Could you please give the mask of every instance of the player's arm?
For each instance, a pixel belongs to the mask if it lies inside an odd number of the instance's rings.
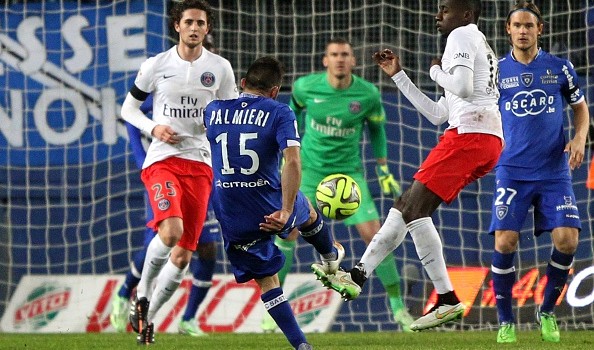
[[[301,181],[301,171],[300,146],[288,146],[283,151],[283,157],[285,162],[283,170],[281,174],[282,202],[282,208],[269,215],[264,216],[265,222],[259,224],[261,230],[268,232],[280,232],[285,226],[294,209],[294,205]]]
[[[301,170],[300,147],[296,146],[291,146],[283,149],[283,155],[285,162],[282,174],[281,175],[282,197],[282,210],[288,212],[289,216],[293,212],[294,204],[301,182]]]
[[[300,81],[299,80],[294,83],[292,90],[291,97],[289,102],[289,106],[294,113],[296,117],[299,132],[300,132],[302,135],[305,129],[304,113],[303,113],[305,106],[299,99],[299,85]]]
[[[146,157],[146,151],[142,142],[142,135],[139,129],[135,127],[130,123],[126,122],[126,127],[128,135],[129,141],[130,146],[136,162],[138,169],[142,168],[142,166]],[[153,103],[152,95],[149,95],[147,99],[144,101],[140,107],[140,110],[146,115],[150,114],[152,110],[152,101]]]
[[[381,100],[378,92],[377,110],[375,114],[367,119],[367,124],[370,136],[373,153],[376,159],[376,165],[375,169],[382,192],[385,196],[399,197],[401,193],[401,188],[399,184],[391,173],[387,163],[387,140],[385,128],[385,110],[381,104]]]
[[[448,73],[442,70],[440,61],[436,59],[432,61],[432,65],[430,69],[430,78],[446,90],[462,98],[466,98],[471,96],[473,92],[473,84],[474,74],[472,69],[461,65],[453,67]]]
[[[574,122],[575,136],[567,144],[564,151],[569,153],[569,165],[572,170],[580,166],[583,162],[585,150],[585,146],[589,128],[589,122],[590,118],[587,104],[584,98],[580,102],[571,105],[574,115]]]
[[[448,120],[448,110],[443,97],[437,102],[432,100],[418,89],[402,69],[400,62],[399,57],[393,54],[391,50],[386,49],[380,52],[376,52],[373,56],[373,58],[383,71],[390,76],[401,92],[413,105],[417,111],[427,118],[432,124],[439,125]]]

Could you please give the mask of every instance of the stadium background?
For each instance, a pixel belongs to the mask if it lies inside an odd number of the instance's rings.
[[[23,275],[71,275],[124,273],[134,252],[141,247],[143,226],[143,192],[121,123],[114,118],[136,74],[140,62],[172,45],[165,20],[168,2],[132,0],[123,1],[5,1],[0,18],[0,84],[5,87],[0,94],[0,309],[1,315]],[[437,96],[439,92],[427,75],[430,59],[441,51],[441,42],[434,28],[435,3],[429,2],[397,1],[210,1],[217,10],[213,34],[221,55],[230,60],[239,79],[254,59],[266,54],[278,56],[289,68],[281,101],[288,101],[289,87],[296,77],[320,70],[325,41],[338,35],[352,41],[359,62],[356,73],[379,85],[387,111],[390,167],[406,189],[416,168],[446,126],[436,128],[421,118],[395,90],[392,84],[370,60],[372,52],[387,46],[400,54],[409,76],[425,90]],[[493,241],[487,233],[494,177],[490,175],[466,189],[451,206],[443,206],[433,217],[443,238],[447,263],[453,267],[489,268]],[[541,46],[555,54],[572,59],[591,107],[594,101],[591,69],[594,65],[594,4],[584,0],[561,1],[537,1],[547,22]],[[374,277],[361,298],[342,306],[332,330],[394,330],[380,283]],[[576,195],[583,225],[576,260],[576,270],[593,265],[592,225],[594,216],[590,191],[584,187],[591,156],[589,140],[586,164],[574,173]],[[395,253],[403,273],[406,296],[412,314],[419,315],[431,291],[409,239]],[[484,10],[480,26],[498,55],[503,55],[509,48],[502,24],[513,1],[484,1]],[[521,240],[519,276],[529,276],[533,269],[544,271],[551,247],[548,234],[535,241],[529,234],[530,221]],[[494,308],[480,303],[488,298],[490,276],[480,286],[473,309],[463,326],[482,329],[491,327],[496,320]],[[572,308],[563,300],[558,316],[564,328],[593,327],[593,305]],[[346,242],[350,257],[344,263],[348,268],[365,248],[355,232],[339,224],[332,225],[337,239]],[[392,201],[381,197],[375,178],[370,148],[366,141],[362,144],[371,191],[384,214]],[[519,321],[531,327],[537,283],[532,279],[523,308],[516,308]],[[316,257],[308,246],[300,244],[295,272],[306,272]],[[594,293],[591,277],[579,288],[582,295]],[[112,17],[120,18],[121,35],[132,39],[119,41]],[[229,271],[221,250],[217,273]],[[113,54],[117,45],[124,45],[124,57]],[[77,29],[91,51],[72,34]]]

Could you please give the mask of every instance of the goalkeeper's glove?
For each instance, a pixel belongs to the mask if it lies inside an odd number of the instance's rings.
[[[385,197],[390,195],[394,198],[398,198],[401,194],[401,188],[398,182],[394,178],[392,174],[391,174],[387,165],[382,165],[378,164],[376,167],[376,172],[380,186]]]

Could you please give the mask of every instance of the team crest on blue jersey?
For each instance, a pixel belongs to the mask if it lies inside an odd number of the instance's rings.
[[[498,205],[500,206],[496,206],[496,215],[499,220],[502,220],[507,215],[508,211],[508,207],[504,205]]]
[[[349,111],[354,114],[356,114],[360,112],[361,110],[361,103],[358,101],[352,101],[349,105]]]
[[[521,80],[524,86],[528,87],[531,86],[531,85],[533,81],[533,74],[531,73],[522,73],[521,76]]]
[[[158,208],[163,211],[167,210],[170,206],[170,204],[169,200],[165,199],[161,199],[158,204]]]
[[[200,79],[203,86],[207,87],[211,87],[214,85],[215,81],[215,77],[213,73],[209,72],[206,72],[202,74]]]

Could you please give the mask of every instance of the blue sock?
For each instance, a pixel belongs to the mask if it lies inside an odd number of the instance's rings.
[[[121,287],[118,292],[118,296],[126,298],[130,298],[132,290],[138,285],[140,279],[143,266],[146,255],[146,245],[142,250],[138,252],[134,255],[132,263],[134,267],[134,269],[131,268],[126,275],[124,283]]]
[[[278,287],[270,290],[267,292],[262,294],[261,298],[267,311],[275,321],[292,346],[297,349],[300,344],[307,342],[304,334],[299,327],[289,303],[283,293],[282,288]]]
[[[305,241],[314,246],[317,252],[322,255],[326,255],[331,253],[335,251],[333,244],[334,242],[332,236],[331,236],[327,226],[324,222],[320,213],[316,209],[317,214],[317,218],[314,223],[309,226],[299,228],[301,235]]]
[[[544,292],[544,299],[539,311],[543,312],[552,313],[557,300],[564,288],[573,259],[574,255],[572,254],[565,254],[560,252],[554,247],[551,255],[551,259],[546,270],[547,281]]]
[[[201,259],[200,256],[197,260],[192,260],[190,266],[193,276],[192,285],[190,293],[184,314],[181,319],[184,321],[188,321],[195,317],[197,311],[199,306],[206,296],[212,284],[212,278],[215,268],[216,260],[210,259]]]
[[[492,274],[493,286],[495,294],[499,323],[514,323],[515,320],[512,307],[512,289],[516,279],[514,263],[515,252],[507,254],[503,254],[495,250],[493,254],[491,270],[492,270]]]

